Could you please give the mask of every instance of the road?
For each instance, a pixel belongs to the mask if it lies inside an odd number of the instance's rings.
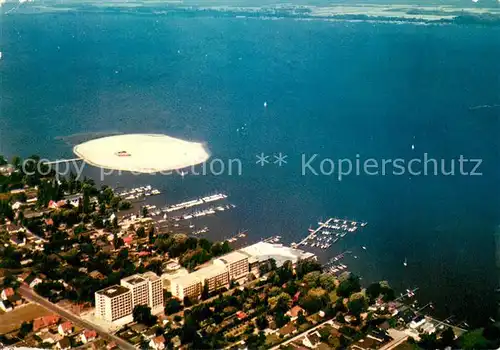
[[[55,313],[83,328],[94,330],[104,339],[111,342],[115,342],[120,349],[129,350],[137,350],[133,345],[118,337],[110,333],[101,327],[81,318],[78,316],[52,303],[36,293],[30,288],[25,285],[21,285],[19,289],[20,294],[26,299],[38,304],[50,311]]]

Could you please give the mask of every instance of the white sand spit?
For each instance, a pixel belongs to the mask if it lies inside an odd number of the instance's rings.
[[[88,163],[94,166],[107,169],[127,171],[142,173],[149,173],[162,172],[181,169],[199,164],[206,161],[210,158],[210,154],[202,143],[192,142],[183,140],[160,134],[127,134],[123,135],[117,135],[100,138],[85,142],[74,147],[74,153]]]

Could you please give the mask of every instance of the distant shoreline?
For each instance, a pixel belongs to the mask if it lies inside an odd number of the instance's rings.
[[[107,4],[97,1],[90,1],[85,3],[63,4],[49,4],[39,5],[33,2],[21,7],[16,4],[8,3],[3,4],[5,14],[10,11],[9,7],[19,6],[9,13],[23,14],[60,13],[77,11],[95,13],[120,13],[141,15],[176,16],[187,16],[249,18],[274,19],[287,18],[309,20],[343,20],[420,23],[431,24],[475,24],[500,25],[500,7],[494,8],[461,8],[448,5],[444,6],[430,5],[426,6],[414,5],[380,5],[376,4],[315,6],[305,5],[276,5],[252,7],[238,6],[188,6],[173,2],[169,3],[145,2],[130,3],[126,2],[116,2]]]

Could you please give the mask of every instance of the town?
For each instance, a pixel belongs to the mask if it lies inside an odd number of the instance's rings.
[[[483,349],[499,347],[500,328],[494,324],[480,329],[470,330],[434,319],[412,302],[416,290],[408,290],[399,297],[385,280],[363,286],[358,276],[346,270],[325,268],[314,253],[304,250],[301,243],[290,246],[267,240],[236,248],[230,241],[212,242],[178,225],[179,217],[150,213],[149,207],[128,201],[138,196],[116,192],[106,185],[98,188],[92,179],[74,177],[59,178],[34,156],[34,162],[24,163],[18,156],[9,161],[0,156],[0,344],[7,348],[16,346],[56,349],[354,349],[427,349],[446,348]],[[158,194],[158,190],[147,188],[148,194]]]

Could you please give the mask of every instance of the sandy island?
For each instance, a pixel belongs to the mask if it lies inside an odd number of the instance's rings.
[[[100,138],[85,142],[74,147],[73,151],[77,156],[81,158],[87,163],[97,167],[109,169],[135,172],[142,173],[149,173],[162,172],[181,169],[202,163],[209,159],[210,155],[203,143],[187,141],[160,134],[126,134],[124,135],[117,135]]]

